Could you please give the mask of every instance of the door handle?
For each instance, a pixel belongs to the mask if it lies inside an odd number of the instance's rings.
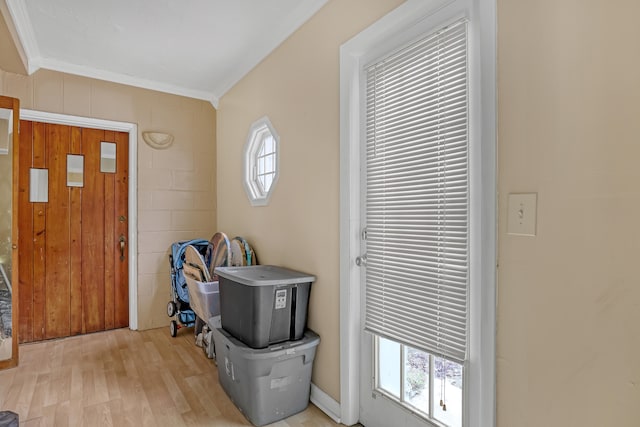
[[[120,261],[124,261],[125,259],[124,251],[125,249],[126,239],[124,235],[120,235],[119,239],[120,249],[120,253],[121,253],[120,257]]]
[[[356,257],[355,262],[356,265],[360,267],[366,267],[367,263],[367,256],[368,255],[364,254],[361,256]]]

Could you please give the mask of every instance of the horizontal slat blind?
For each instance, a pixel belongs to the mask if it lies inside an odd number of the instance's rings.
[[[374,333],[461,363],[465,360],[467,335],[469,181],[468,172],[468,115],[467,24],[460,22],[411,44],[366,68],[366,220],[367,224],[366,311],[365,328]]]

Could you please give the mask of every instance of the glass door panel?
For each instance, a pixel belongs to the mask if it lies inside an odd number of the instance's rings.
[[[0,96],[0,210],[1,214],[0,219],[0,369],[16,366],[18,362],[17,315],[18,310],[17,297],[17,233],[17,172],[18,150],[19,99]]]
[[[436,421],[441,424],[450,427],[461,427],[462,423],[463,397],[462,399],[463,372],[462,365],[401,344],[385,338],[374,336],[374,388],[382,397],[387,398],[394,404],[404,408],[415,416],[428,421]]]

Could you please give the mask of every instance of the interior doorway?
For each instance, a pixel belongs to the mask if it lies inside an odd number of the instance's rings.
[[[371,64],[386,51],[393,52],[404,43],[419,40],[420,36],[437,28],[444,29],[457,22],[467,22],[470,44],[468,69],[471,91],[468,99],[471,119],[468,136],[472,142],[469,149],[470,181],[469,253],[470,278],[469,282],[467,346],[464,363],[464,389],[459,391],[464,403],[462,413],[462,426],[495,425],[495,354],[496,178],[495,155],[496,151],[495,122],[495,5],[491,1],[479,8],[476,0],[437,1],[432,2],[407,2],[341,46],[340,70],[341,78],[341,254],[340,259],[341,319],[341,422],[348,425],[359,421],[366,425],[428,425],[457,424],[443,419],[445,401],[432,404],[437,391],[443,394],[450,370],[457,381],[458,370],[416,351],[407,340],[402,340],[407,346],[384,342],[375,337],[396,338],[387,334],[365,331],[367,283],[363,280],[367,270],[374,271],[375,261],[370,257],[368,240],[374,237],[364,219],[365,205],[363,171],[367,163],[362,148],[366,131],[373,129],[365,126],[364,95],[366,87],[363,68]],[[414,368],[424,374],[424,387],[412,396],[414,385],[401,383]],[[407,401],[427,415],[421,422],[415,415],[417,411],[401,405]],[[442,381],[427,380],[426,372],[434,372]],[[396,91],[398,86],[378,83],[377,87],[383,86]],[[413,122],[392,131],[411,129]],[[385,373],[379,367],[394,367]],[[391,176],[388,182],[393,183],[398,176]],[[402,257],[397,257],[398,265],[403,265]],[[387,379],[392,380],[394,387],[388,386]],[[385,312],[372,305],[373,311]],[[395,405],[397,411],[386,409]],[[386,104],[375,104],[385,109]],[[418,404],[417,397],[425,398]],[[374,143],[374,156],[378,148]]]
[[[128,264],[128,311],[129,329],[138,330],[137,285],[137,247],[138,243],[137,236],[137,164],[138,150],[137,146],[138,134],[138,126],[133,123],[85,117],[23,109],[20,111],[21,119],[45,123],[56,124],[109,131],[122,132],[128,134],[128,175],[127,179],[128,191],[128,227],[126,233],[128,251],[126,255]]]
[[[62,337],[128,326],[128,191],[128,133],[22,120],[20,127],[21,172],[19,178],[19,218],[20,294],[19,338],[23,342]]]

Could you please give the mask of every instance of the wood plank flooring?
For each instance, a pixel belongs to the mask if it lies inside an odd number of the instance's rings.
[[[19,414],[21,426],[247,426],[251,425],[229,399],[219,384],[216,365],[194,343],[192,329],[180,330],[177,338],[171,338],[167,327],[140,332],[122,329],[24,345],[20,345],[20,363],[18,367],[0,372],[0,410],[11,410]],[[273,427],[322,427],[339,426],[311,403],[306,410],[285,420],[272,424]]]

